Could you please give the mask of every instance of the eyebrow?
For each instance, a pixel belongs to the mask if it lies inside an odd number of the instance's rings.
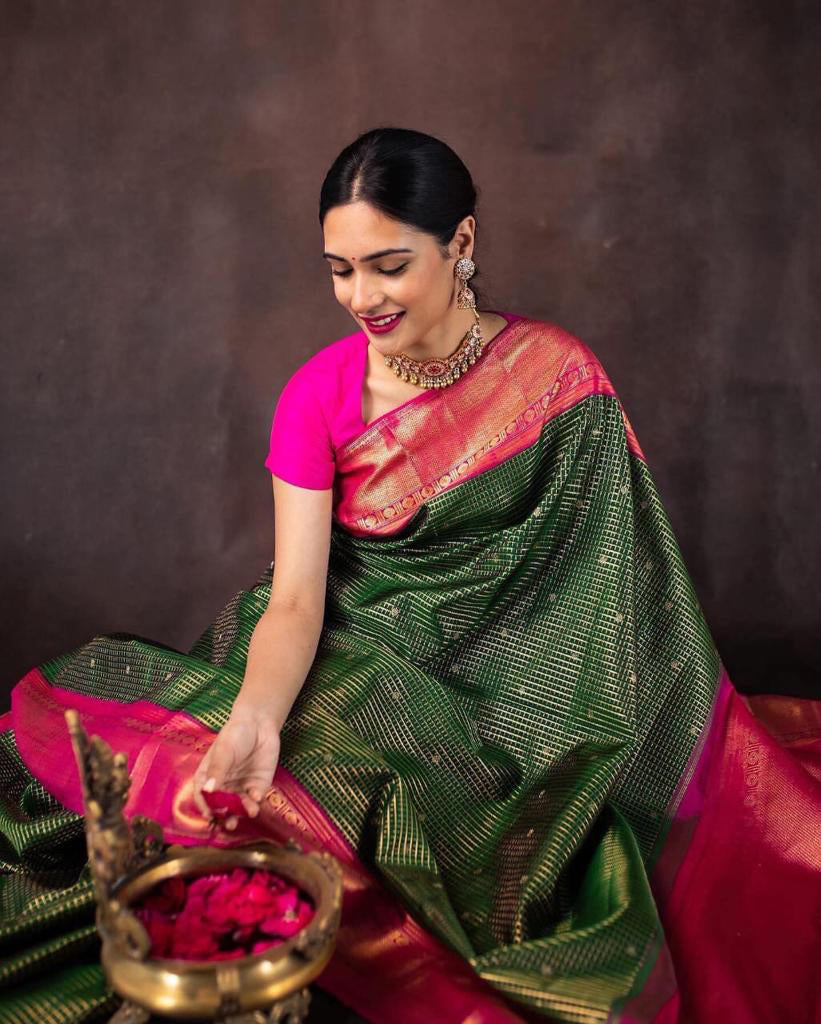
[[[371,254],[362,258],[359,262],[368,262],[387,255],[398,253],[413,253],[413,250],[408,248],[389,248]],[[344,258],[325,251],[322,258],[338,260],[344,262],[349,262]]]

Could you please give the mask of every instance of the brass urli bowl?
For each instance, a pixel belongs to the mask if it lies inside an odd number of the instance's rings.
[[[102,938],[102,964],[112,987],[125,998],[157,1014],[181,1018],[221,1018],[272,1006],[307,987],[322,971],[334,951],[341,909],[342,889],[339,868],[329,853],[301,853],[295,843],[289,848],[257,843],[229,849],[169,847],[163,859],[118,885],[110,896],[126,912],[153,887],[175,876],[193,877],[240,868],[273,871],[311,896],[315,914],[304,929],[269,951],[227,961],[201,961],[149,957],[150,940],[142,924],[133,916],[138,931],[131,932],[140,949],[125,941],[121,925],[110,932],[101,914],[97,922]]]
[[[160,825],[137,814],[126,820],[124,809],[130,784],[125,753],[113,754],[108,744],[96,736],[88,737],[78,712],[71,708],[65,713],[82,785],[90,869],[97,907],[96,922],[102,940],[101,961],[110,985],[125,1001],[112,1019],[120,1024],[148,1021],[150,1014],[186,1019],[207,1018],[239,1024],[259,1019],[259,1011],[270,1010],[269,1020],[302,1021],[310,999],[308,985],[325,967],[335,947],[341,913],[343,884],[340,866],[330,852],[304,852],[293,839],[282,845],[254,842],[229,848],[165,846]],[[238,867],[274,872],[310,895],[315,911],[307,926],[271,950],[226,961],[168,959],[150,956],[150,935],[131,908],[155,886],[173,877],[192,877],[228,871]]]

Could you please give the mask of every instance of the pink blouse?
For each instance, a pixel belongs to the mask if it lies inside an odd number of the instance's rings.
[[[274,476],[297,486],[314,489],[331,489],[334,480],[336,451],[368,428],[362,417],[362,400],[367,361],[368,338],[363,330],[328,344],[294,372],[283,388],[274,411],[268,454],[264,464]],[[509,324],[520,316],[499,311]]]

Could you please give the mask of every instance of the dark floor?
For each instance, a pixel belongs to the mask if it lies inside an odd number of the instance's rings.
[[[346,1007],[328,993],[314,985],[311,989],[311,1005],[308,1015],[305,1020],[305,1024],[367,1024],[364,1020],[352,1010]]]

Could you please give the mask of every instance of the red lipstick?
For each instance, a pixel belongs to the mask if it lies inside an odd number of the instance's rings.
[[[376,326],[375,321],[384,319],[384,317],[370,318],[360,317],[372,333],[377,334],[383,334],[388,333],[396,327],[404,316],[404,312],[393,315],[393,319],[382,326]]]

